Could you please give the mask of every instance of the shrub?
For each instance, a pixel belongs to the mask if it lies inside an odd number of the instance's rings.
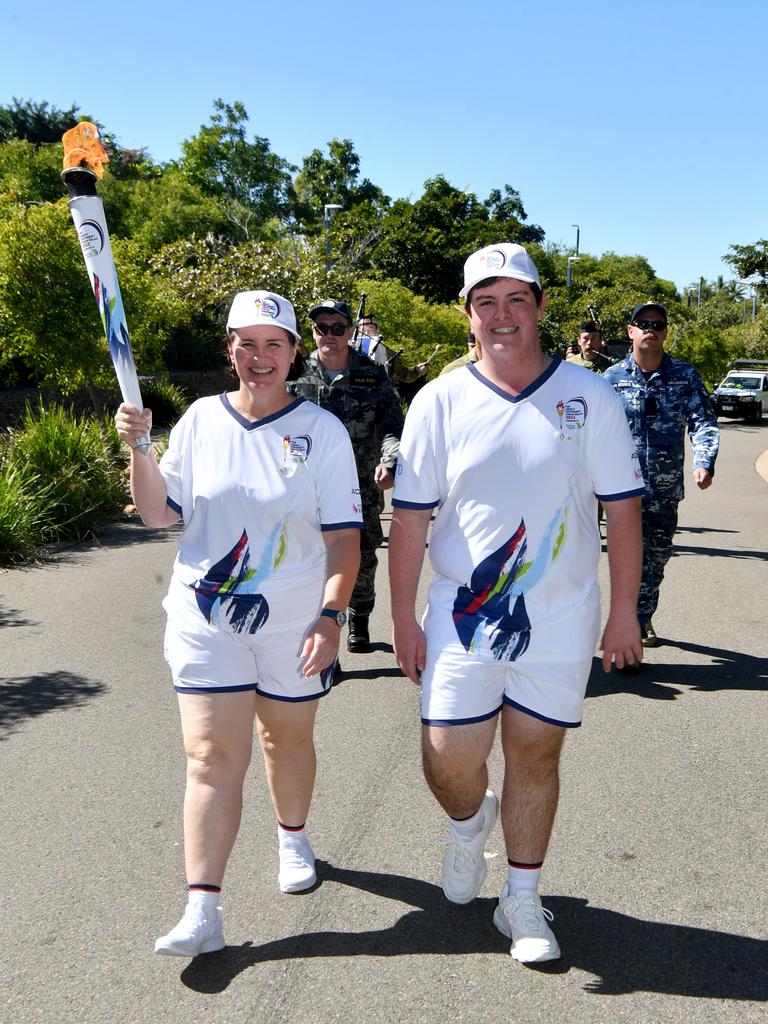
[[[96,420],[78,417],[57,406],[34,411],[28,407],[22,428],[11,435],[8,459],[9,466],[30,474],[31,486],[43,485],[37,493],[45,497],[46,507],[43,541],[82,540],[91,532],[111,519],[124,501],[125,493],[120,470],[107,431]]]
[[[25,468],[0,457],[0,564],[8,565],[31,558],[43,542],[48,513],[48,503],[45,485]]]
[[[181,388],[168,380],[160,379],[143,379],[140,383],[143,402],[145,407],[152,410],[153,418],[153,427],[172,427],[189,406],[189,399]]]

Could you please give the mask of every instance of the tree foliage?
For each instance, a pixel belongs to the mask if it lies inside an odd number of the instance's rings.
[[[240,240],[258,237],[258,228],[274,217],[288,216],[292,184],[290,174],[292,166],[271,151],[269,140],[258,136],[249,141],[246,132],[248,115],[242,103],[229,104],[218,98],[214,103],[214,112],[208,125],[203,125],[197,135],[183,143],[184,157],[181,166],[191,182],[199,187],[204,194],[215,199],[230,224],[234,239]]]
[[[67,110],[63,111],[51,106],[47,102],[37,103],[30,100],[23,101],[14,97],[10,105],[0,107],[0,143],[15,139],[24,140],[35,145],[54,143],[60,142],[62,134],[81,120],[78,116],[79,107],[74,104]]]
[[[464,261],[473,250],[492,242],[508,241],[537,243],[543,240],[543,231],[537,226],[524,224],[527,218],[518,194],[507,185],[502,193],[496,189],[486,202],[481,202],[474,193],[461,191],[450,184],[445,177],[439,175],[425,182],[423,195],[414,202],[403,199],[395,201],[381,220],[381,236],[369,250],[368,265],[378,276],[395,279],[430,302],[449,303],[455,298],[459,290]]]
[[[764,295],[768,290],[768,240],[761,239],[755,243],[747,245],[732,244],[729,248],[729,252],[722,258],[732,266],[740,278],[745,279],[759,277],[759,285]]]

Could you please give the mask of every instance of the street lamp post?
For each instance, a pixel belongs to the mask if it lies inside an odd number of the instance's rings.
[[[328,235],[328,231],[332,220],[336,213],[343,209],[341,204],[324,204],[323,211],[324,246],[326,255],[326,269],[330,268],[330,241]]]
[[[569,256],[567,264],[567,273],[566,282],[568,294],[570,299],[571,286],[572,284],[572,264],[579,261],[579,256]]]
[[[577,224],[572,224],[571,226],[576,228],[576,244],[574,256],[579,257],[580,245],[580,226]]]

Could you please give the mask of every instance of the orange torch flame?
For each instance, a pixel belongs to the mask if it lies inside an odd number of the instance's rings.
[[[109,162],[109,157],[99,138],[98,127],[90,122],[83,121],[67,131],[62,137],[64,149],[63,169],[68,169],[84,166],[91,170],[99,179],[103,177],[103,165]]]

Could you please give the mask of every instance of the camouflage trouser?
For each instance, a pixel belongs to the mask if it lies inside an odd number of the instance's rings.
[[[379,513],[379,503],[378,494],[370,496],[367,494],[363,496],[364,507],[363,520],[363,529],[361,533],[361,556],[359,573],[348,605],[352,612],[359,615],[368,615],[372,612],[375,601],[375,578],[378,561],[376,551],[383,541],[383,535]]]
[[[660,587],[664,574],[665,567],[673,552],[673,540],[677,525],[678,513],[678,502],[673,499],[662,500],[652,496],[649,500],[644,498],[642,508],[643,555],[642,577],[638,600],[638,616],[641,626],[645,626],[655,613],[658,604]]]

